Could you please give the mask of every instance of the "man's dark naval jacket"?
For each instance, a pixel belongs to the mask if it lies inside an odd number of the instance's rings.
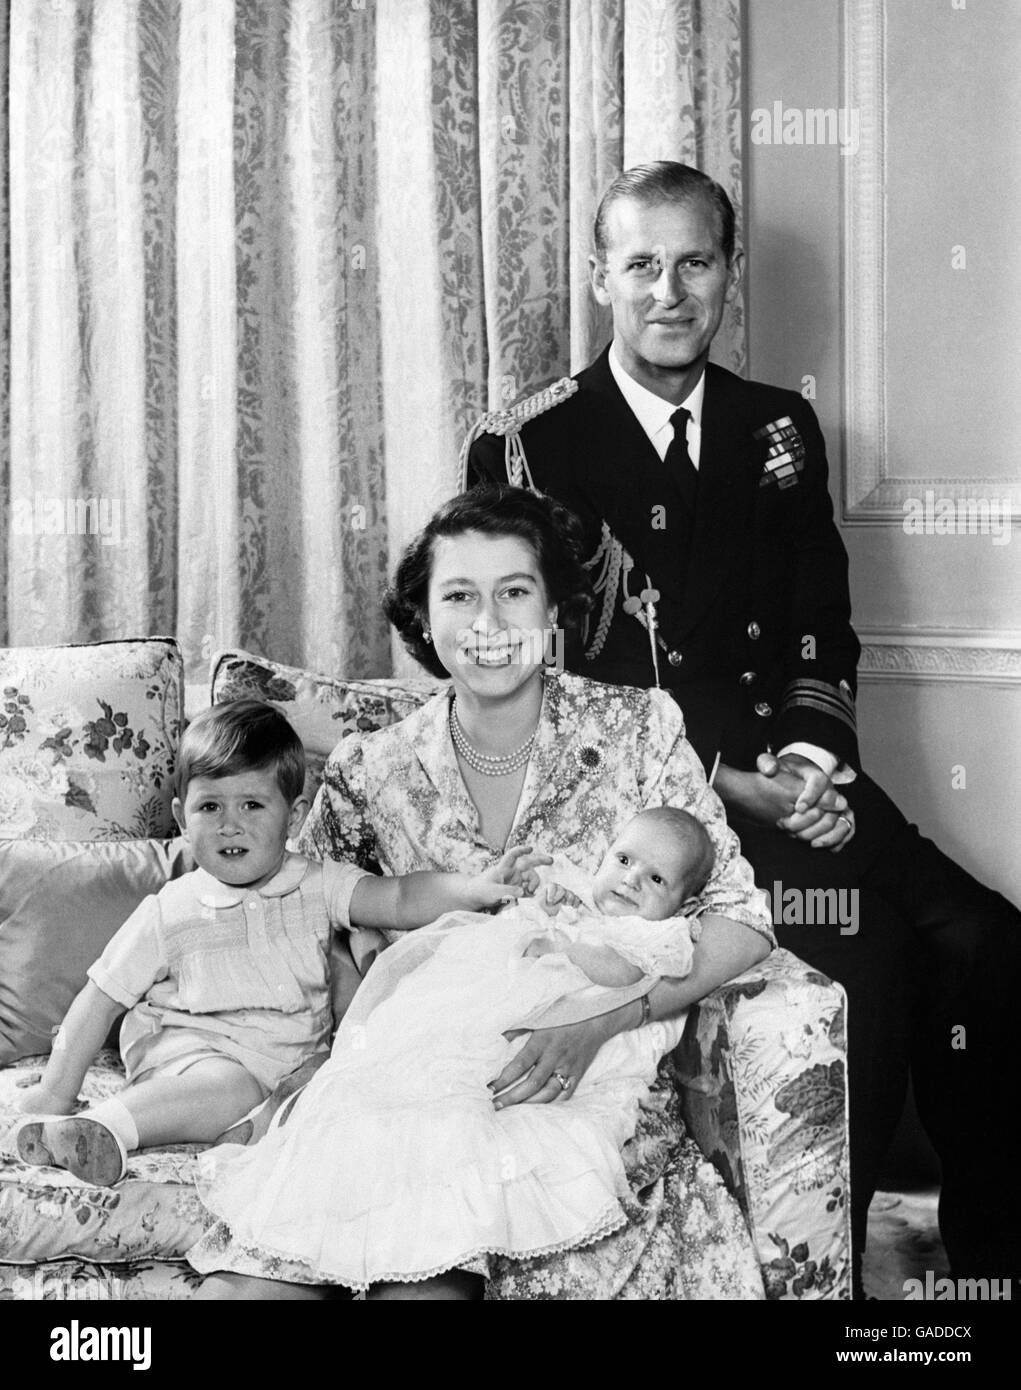
[[[690,740],[710,770],[718,753],[731,767],[750,768],[758,753],[800,741],[819,745],[857,768],[854,698],[859,644],[851,626],[846,553],[834,524],[824,443],[814,412],[798,393],[745,380],[713,364],[707,366],[698,479],[693,515],[672,469],[660,459],[611,375],[607,351],[577,377],[578,389],[569,399],[524,424],[520,437],[534,485],[571,507],[584,525],[586,557],[597,550],[604,520],[635,562],[629,589],[633,596],[646,587],[646,574],[658,593],[660,684],[674,693],[683,711]],[[648,632],[624,610],[621,590],[605,645],[594,660],[569,647],[566,665],[597,680],[642,686],[654,683]],[[471,446],[469,476],[507,480],[504,438],[484,433]],[[601,599],[590,622],[589,641],[600,611]]]

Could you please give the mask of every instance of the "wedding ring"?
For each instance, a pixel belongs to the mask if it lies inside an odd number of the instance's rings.
[[[572,1084],[572,1078],[566,1077],[557,1070],[552,1073],[553,1078],[558,1082],[561,1088],[562,1092],[566,1092]]]
[[[854,827],[852,820],[847,815],[839,814],[836,818],[845,822],[848,827],[848,830],[853,833]]]

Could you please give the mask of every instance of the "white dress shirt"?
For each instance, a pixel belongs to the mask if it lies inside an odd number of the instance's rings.
[[[611,345],[609,356],[610,370],[622,394],[662,461],[674,436],[671,417],[679,407],[650,391],[631,377],[620,363],[616,353],[615,345]],[[705,387],[704,371],[694,388],[680,405],[688,411],[690,416],[685,430],[689,456],[695,469],[699,468],[701,440],[701,418]]]

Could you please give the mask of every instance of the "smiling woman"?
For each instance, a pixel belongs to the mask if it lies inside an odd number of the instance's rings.
[[[679,708],[665,692],[611,687],[545,672],[530,636],[556,623],[572,629],[590,606],[589,584],[578,560],[576,520],[555,502],[514,487],[476,489],[445,504],[405,553],[385,608],[412,653],[433,673],[449,675],[450,686],[397,726],[341,740],[300,841],[305,852],[401,875],[421,869],[479,873],[514,851],[566,857],[588,877],[600,866],[622,825],[649,807],[676,806],[700,822],[711,845],[711,869],[698,897],[698,937],[684,978],[666,978],[607,1013],[533,1031],[511,1051],[502,1035],[516,1024],[493,1010],[493,1100],[482,1084],[468,1138],[456,1117],[432,1146],[415,1147],[403,1122],[392,1130],[389,1155],[407,1152],[405,1183],[424,1182],[427,1195],[411,1204],[422,1234],[417,1264],[384,1263],[396,1240],[385,1199],[370,1227],[378,1238],[362,1241],[370,1299],[480,1297],[485,1279],[488,1298],[606,1298],[629,1286],[629,1296],[656,1298],[761,1298],[762,1284],[741,1215],[716,1174],[684,1135],[668,1084],[655,1083],[654,1117],[639,1118],[638,1103],[687,1006],[762,958],[772,942],[766,906],[684,733]],[[209,1204],[221,1220],[191,1256],[208,1273],[203,1298],[317,1297],[329,1283],[354,1285],[340,1257],[352,1211],[352,1193],[336,1183],[338,1144],[347,1161],[371,1131],[375,1087],[364,1057],[348,1057],[343,1024],[333,1056],[270,1146],[227,1153]],[[486,1232],[451,1256],[444,1243],[455,1222],[443,1220],[461,1175],[438,1164],[437,1153],[461,1153],[487,1134],[472,1171],[499,1185],[528,1179],[540,1212],[553,1205],[579,1153],[564,1138],[599,1086],[613,1040],[636,1029],[658,1043],[647,1078],[626,1106],[610,1107],[623,1128],[608,1141],[615,1156],[636,1125],[643,1172],[631,1190],[621,1172],[607,1235],[513,1243]],[[397,1020],[421,1033],[413,1063],[387,1072],[419,1104],[460,1049],[434,1040],[413,1008]],[[545,1135],[543,1180],[533,1166],[502,1172],[492,1154],[518,1152],[512,1140],[537,1124]],[[495,994],[447,997],[440,1018],[456,1028],[469,1006],[508,996],[505,963],[494,968]],[[415,933],[372,967],[364,991],[417,946]],[[501,918],[469,935],[470,950],[496,950]],[[653,841],[624,846],[625,858],[647,854]],[[425,1225],[439,1219],[443,1235],[426,1238]],[[385,1051],[398,1035],[385,1029],[378,1039]],[[460,1082],[440,1106],[448,1105],[465,1091]],[[268,1218],[253,1227],[253,1201]],[[271,1190],[285,1206],[267,1207]],[[300,1233],[314,1230],[313,1251]]]
[[[564,508],[519,489],[482,489],[456,497],[435,515],[404,556],[383,606],[413,655],[435,674],[449,676],[452,686],[449,714],[450,735],[462,778],[479,815],[483,836],[493,847],[506,843],[520,796],[541,710],[543,659],[563,629],[558,623],[574,628],[591,603],[588,578],[577,558],[577,523]]]
[[[429,625],[431,600],[438,595],[437,580],[454,581],[444,599],[456,605],[473,599],[471,580],[463,576],[459,591],[457,572],[467,566],[456,566],[441,575],[437,549],[442,541],[461,541],[470,535],[478,540],[497,539],[522,542],[520,574],[509,572],[501,577],[513,587],[518,578],[533,587],[540,582],[544,596],[564,628],[575,629],[592,607],[591,583],[579,559],[580,527],[570,512],[549,498],[541,499],[522,489],[489,486],[461,494],[441,508],[406,549],[384,601],[384,611],[400,634],[410,654],[432,674],[442,678],[453,674],[440,658]],[[479,620],[477,612],[467,621],[462,613],[459,626],[467,629]],[[548,626],[548,609],[539,620],[539,630]],[[461,549],[447,549],[446,565]]]
[[[471,531],[458,538],[439,538],[435,544],[428,598],[428,629],[438,659],[454,680],[466,712],[472,696],[482,700],[510,694],[535,680],[535,649],[542,650],[541,632],[556,621],[556,605],[551,605],[539,567],[527,543],[515,537],[488,537],[483,533]],[[455,572],[462,569],[469,571],[466,577]],[[495,672],[503,673],[498,679],[491,678]]]
[[[531,546],[515,536],[491,536],[471,530],[459,537],[441,537],[436,540],[428,597],[428,624],[437,657],[450,674],[454,691],[449,714],[452,739],[464,781],[480,812],[484,836],[493,844],[503,843],[509,833],[539,719],[542,698],[541,667],[535,662],[536,636],[557,619]],[[470,577],[454,577],[464,569]]]

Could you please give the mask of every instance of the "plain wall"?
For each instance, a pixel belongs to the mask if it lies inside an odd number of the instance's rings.
[[[996,500],[1021,472],[1021,141],[1021,6],[975,3],[956,10],[949,0],[888,0],[885,6],[839,0],[755,0],[746,6],[746,229],[750,375],[799,390],[811,374],[831,462],[833,495],[850,561],[855,625],[866,647],[858,696],[863,763],[923,831],[987,882],[1021,901],[1021,857],[1017,852],[1021,814],[1021,531],[999,546],[990,535],[907,535],[892,508],[879,520],[841,511],[841,478],[864,467],[863,457],[847,451],[847,316],[869,312],[861,303],[848,303],[845,264],[851,230],[846,183],[851,159],[832,146],[752,144],[751,119],[756,109],[842,107],[849,59],[846,22],[874,40],[883,63],[880,116],[886,169],[877,223],[885,245],[873,268],[884,297],[885,470],[917,492],[955,496],[958,480],[977,481]],[[953,268],[954,247],[964,247],[966,269]]]

